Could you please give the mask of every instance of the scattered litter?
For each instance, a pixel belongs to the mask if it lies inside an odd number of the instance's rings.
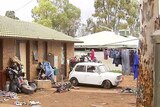
[[[91,107],[103,107],[104,105],[108,105],[108,103],[100,102],[95,103],[97,104],[92,104]]]
[[[16,101],[13,103],[17,106],[22,106],[21,102],[17,101]]]
[[[5,101],[6,101],[10,100],[7,98],[2,99]]]
[[[102,107],[104,106],[92,104],[91,107]]]
[[[30,107],[42,107],[39,105],[33,105]]]
[[[73,86],[72,85],[71,89],[75,89],[79,90],[81,88]]]
[[[5,97],[12,98],[13,99],[17,98],[17,93],[13,92],[1,91],[0,89],[0,96]]]
[[[3,103],[5,101],[2,99],[0,99],[0,103]]]
[[[13,103],[17,106],[27,105],[27,103],[22,101],[16,101]]]
[[[66,83],[68,82],[62,84],[58,83],[56,84],[55,89],[56,87],[56,92],[60,92],[58,93],[70,91],[71,86],[72,87],[71,83]]]
[[[121,93],[134,93],[136,92],[132,89],[127,87],[128,88],[126,88],[122,90],[121,89]]]
[[[53,102],[57,103],[59,101],[56,100]]]
[[[104,102],[100,103],[103,105],[107,105],[109,103],[102,103]]]
[[[34,105],[40,105],[42,104],[38,101],[29,101],[29,105],[33,106]]]

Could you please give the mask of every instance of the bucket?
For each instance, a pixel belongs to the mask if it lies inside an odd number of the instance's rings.
[[[10,82],[8,81],[6,81],[5,89],[4,90],[8,92],[9,90]]]

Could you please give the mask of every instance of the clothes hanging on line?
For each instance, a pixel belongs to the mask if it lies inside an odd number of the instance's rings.
[[[132,67],[132,71],[134,74],[134,79],[138,78],[138,73],[139,61],[139,57],[137,53],[135,53],[134,56],[134,63]]]
[[[130,65],[129,61],[130,63],[129,56],[129,50],[127,49],[125,49],[121,51],[121,56],[122,66],[122,70],[123,74],[129,75],[131,73],[130,70]]]
[[[114,63],[117,68],[119,64],[122,64],[121,57],[121,51],[117,50],[114,50],[113,53],[113,65]]]

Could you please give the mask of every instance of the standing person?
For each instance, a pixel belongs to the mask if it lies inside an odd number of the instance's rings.
[[[94,49],[92,49],[91,52],[91,61],[94,61]]]
[[[107,60],[108,58],[108,50],[106,48],[104,51],[104,59]]]

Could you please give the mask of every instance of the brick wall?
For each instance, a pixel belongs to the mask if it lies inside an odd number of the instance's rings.
[[[8,67],[10,63],[8,62],[10,62],[10,58],[11,58],[16,55],[14,54],[16,53],[15,50],[15,39],[3,39],[2,42],[3,40],[2,44],[3,42],[2,47],[3,45],[2,49],[3,47],[2,52],[2,54],[4,55],[0,56],[2,59],[2,69],[4,70],[0,70],[0,88],[1,90],[4,89],[5,84],[7,79],[6,70],[5,72],[6,67]]]
[[[47,54],[50,53],[54,55],[54,56],[58,56],[58,68],[60,71],[61,65],[61,48],[62,46],[61,42],[53,41],[48,41],[47,44],[48,48],[47,46]],[[33,64],[32,57],[33,57],[32,50],[32,41],[30,44],[31,49],[30,47],[30,57],[31,55],[30,59],[29,64],[30,62],[30,79],[31,81],[35,79],[37,75],[37,73],[36,69],[38,64]],[[44,52],[43,47],[43,42],[45,41],[38,41],[38,62],[42,62],[44,60],[42,54]],[[69,58],[71,58],[74,54],[74,44],[72,43],[67,43],[67,54],[66,58],[68,58],[65,60],[69,60]],[[69,70],[69,66],[67,63],[67,69],[66,73],[67,71],[67,77],[68,75]],[[57,76],[57,80],[60,81],[60,72]]]
[[[68,43],[67,46],[67,58],[66,56],[67,60],[67,77],[69,74],[70,70],[69,65],[69,61],[71,57],[74,57],[74,43]]]
[[[26,50],[27,54],[27,63],[26,61],[27,67],[27,72],[28,78],[26,79],[29,79],[31,81],[35,79],[36,77],[37,79],[37,71],[36,69],[38,65],[38,62],[40,62],[44,61],[44,57],[42,53],[45,52],[44,47],[43,48],[44,41],[40,40],[38,42],[38,61],[37,63],[33,62],[33,42],[32,40],[28,41],[30,40],[26,41],[27,51]],[[2,57],[3,63],[3,71],[9,64],[10,58],[16,55],[16,39],[4,39],[3,42],[3,59]],[[55,56],[58,56],[58,69],[62,68],[61,67],[61,50],[62,44],[61,42],[53,41],[46,41],[47,43],[47,53],[51,53]],[[69,68],[69,64],[67,63],[72,56],[74,56],[74,43],[65,43],[67,44],[66,47],[67,51],[66,58],[67,68],[66,73],[68,77]],[[60,75],[59,73],[57,80],[60,80]]]
[[[11,59],[14,55],[15,57],[16,52],[16,48],[15,45],[16,47],[15,43],[15,39],[4,39],[3,42],[3,68],[4,70],[7,66],[8,68],[10,57]]]

